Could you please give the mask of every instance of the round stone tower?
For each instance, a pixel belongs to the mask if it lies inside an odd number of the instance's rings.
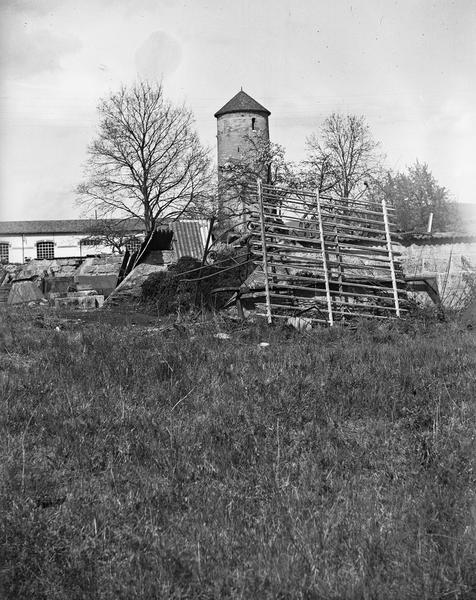
[[[242,194],[238,199],[236,187],[232,185],[232,177],[227,167],[239,164],[248,159],[254,142],[259,139],[269,142],[269,128],[268,117],[272,113],[242,90],[213,115],[217,118],[218,183],[219,187],[219,206],[220,214],[228,212],[234,216],[233,220],[244,214],[245,205],[246,201]],[[268,165],[263,164],[259,173],[266,182]],[[242,222],[246,219],[237,219]]]

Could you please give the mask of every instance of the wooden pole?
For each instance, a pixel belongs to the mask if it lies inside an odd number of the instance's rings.
[[[398,290],[395,272],[393,256],[392,243],[388,219],[387,207],[385,197],[382,197],[382,209],[385,227],[385,231],[390,267],[392,282],[396,315],[398,317],[400,317],[400,310],[399,303]]]
[[[321,249],[324,272],[326,293],[327,301],[328,313],[328,317],[330,326],[334,325],[333,318],[332,309],[332,305],[329,281],[329,275],[327,265],[327,260],[325,246],[325,242],[322,222],[321,209],[320,201],[319,190],[317,190],[316,195],[318,216],[319,224],[319,228],[321,244]]]
[[[333,220],[335,239],[335,247],[334,251],[336,260],[338,264],[338,275],[339,293],[342,294],[343,290],[343,286],[342,286],[344,274],[343,262],[341,252],[339,241],[338,225],[337,220],[335,212],[333,216]],[[344,301],[347,299],[344,297],[339,298]]]
[[[266,247],[265,224],[265,220],[263,206],[263,200],[262,181],[258,177],[257,182],[260,215],[261,233],[261,237],[263,257],[263,269],[265,277],[266,310],[267,322],[271,325],[272,321],[271,304],[270,296],[269,281],[268,264]]]
[[[195,297],[195,304],[197,304],[200,291],[201,283],[201,279],[203,271],[204,266],[208,255],[212,233],[213,228],[215,221],[215,216],[212,216],[209,222],[209,225],[207,237],[202,258],[196,286]]]
[[[431,233],[432,231],[433,216],[433,212],[430,212],[429,217],[427,229],[427,233]]]

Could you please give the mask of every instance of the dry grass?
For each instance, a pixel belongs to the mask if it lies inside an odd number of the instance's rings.
[[[308,334],[258,327],[229,329],[231,341],[213,337],[227,325],[218,322],[170,331],[96,323],[71,325],[48,313],[42,318],[32,311],[3,312],[3,351],[0,355],[0,427],[1,509],[0,594],[7,598],[55,600],[137,598],[469,599],[476,595],[474,464],[476,401],[476,343],[474,335],[452,323],[361,324],[357,329],[319,330]]]

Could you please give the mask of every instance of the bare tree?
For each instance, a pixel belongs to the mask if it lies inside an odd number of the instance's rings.
[[[318,187],[321,193],[333,192],[342,197],[348,198],[363,193],[371,180],[381,177],[381,157],[378,152],[379,144],[373,140],[370,130],[363,116],[348,115],[344,116],[334,113],[323,121],[319,134],[312,134],[306,141],[308,155],[304,164],[303,175],[309,187]]]
[[[151,232],[162,218],[177,219],[192,203],[201,201],[207,192],[210,181],[210,168],[209,151],[202,146],[193,128],[193,118],[191,112],[183,106],[176,107],[164,97],[162,86],[146,82],[140,82],[129,88],[124,86],[120,90],[101,102],[98,108],[100,118],[99,135],[88,148],[89,157],[85,167],[86,181],[78,187],[79,202],[88,209],[95,209],[103,216],[125,216],[141,218],[146,232]]]

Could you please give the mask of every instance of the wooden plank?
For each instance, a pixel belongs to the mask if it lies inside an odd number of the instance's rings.
[[[377,290],[381,292],[387,291],[392,292],[392,286],[378,286],[371,284],[360,283],[347,281],[344,280],[342,284],[345,287]],[[295,276],[280,274],[275,274],[272,279],[284,281],[295,280]],[[288,287],[292,290],[292,284],[287,284],[285,283],[281,284],[273,282],[270,282],[270,287]],[[317,286],[298,286],[295,288],[307,291],[313,291]],[[332,284],[337,283],[333,278],[330,282]],[[398,290],[403,293],[406,291],[402,288]],[[313,279],[309,278],[307,280],[315,281]],[[324,287],[319,288],[323,291]],[[388,279],[386,282],[390,282]],[[320,280],[322,283],[323,279]]]
[[[382,216],[381,207],[380,210],[374,210],[366,204],[351,206],[347,204],[341,204],[339,205],[337,200],[332,200],[328,201],[322,200],[322,210],[325,211],[337,209],[354,212],[360,214],[370,214]],[[283,205],[291,205],[289,210],[295,210],[292,206],[300,206],[305,203],[298,200],[290,199],[286,197],[273,197],[265,196],[263,201],[270,200],[279,200],[281,209]],[[310,200],[309,203],[311,205]]]
[[[281,266],[285,268],[307,268],[312,269],[322,266],[322,261],[318,260],[312,260],[300,259],[297,256],[294,260],[291,258],[287,258],[283,259],[285,255],[267,251],[268,263],[273,266]],[[368,262],[364,265],[357,263],[342,262],[343,266],[349,266],[353,267],[354,265],[367,268],[365,269],[385,269],[390,268],[388,260],[384,259],[378,260],[373,258],[368,260],[374,260],[384,264],[383,268],[378,264],[372,264]],[[337,266],[341,264],[336,261],[328,262],[333,266]],[[262,255],[261,251],[254,251],[253,254],[260,256]],[[355,256],[346,253],[342,256]],[[335,254],[332,251],[328,254]]]
[[[372,261],[389,264],[389,259],[386,257],[367,255],[355,253],[346,248],[344,255],[348,257],[353,257],[364,260],[368,261]],[[289,252],[274,252],[267,250],[268,257],[272,257],[281,259],[282,264],[286,265],[288,260],[284,261],[282,259],[290,257],[289,259],[292,263],[300,260],[299,256],[292,257]],[[313,264],[317,263],[309,260],[307,262],[303,256],[302,261],[305,261],[309,264]],[[261,251],[254,251],[254,253],[261,256]],[[329,253],[333,253],[332,249]],[[370,268],[372,265],[368,263]],[[295,252],[296,255],[300,252]],[[296,247],[291,247],[294,249]]]
[[[381,221],[373,219],[361,218],[338,214],[338,219],[348,222],[354,222],[359,223],[364,225],[369,224],[380,225],[384,226],[383,220]],[[293,219],[295,215],[285,215],[269,213],[272,217],[286,218]],[[308,211],[300,211],[295,218],[299,219],[299,214],[310,215],[315,214]],[[323,215],[324,222],[333,218],[332,214],[327,215]],[[390,226],[397,226],[393,224],[389,221]],[[316,222],[318,221],[313,221],[309,220],[309,222]]]
[[[395,270],[394,266],[392,250],[392,242],[390,234],[390,229],[388,223],[386,202],[384,196],[382,199],[382,207],[384,215],[388,253],[390,261],[390,267],[391,271],[392,283],[394,294],[395,308],[397,316],[400,316],[399,301],[397,287]]]
[[[376,244],[367,246],[367,245],[358,244],[352,241],[345,241],[348,239],[343,237],[340,241],[341,248],[343,245],[352,249],[358,249],[361,251],[368,252],[374,254],[388,256],[388,251],[381,247],[376,248],[375,246]],[[401,253],[395,252],[394,251],[394,255],[401,256]],[[382,246],[380,243],[378,246]]]
[[[265,277],[265,284],[267,303],[267,314],[268,323],[271,324],[272,320],[271,308],[269,292],[268,269],[267,257],[266,252],[266,242],[264,233],[265,229],[265,224],[262,197],[262,183],[260,178],[258,178],[257,183],[257,188],[259,199],[260,210],[261,228],[261,236],[263,256],[263,269]]]
[[[306,286],[296,285],[284,283],[290,279],[284,277],[278,278],[277,282],[270,281],[269,285],[271,290],[280,289],[292,289],[310,292],[318,291],[317,290],[316,286]],[[357,287],[364,289],[376,289],[382,292],[385,291],[391,291],[391,288],[386,288],[366,286],[362,284]],[[343,285],[349,287],[354,287],[350,284],[344,281]],[[322,286],[318,289],[324,292],[326,287]],[[282,282],[280,284],[279,280]]]
[[[345,313],[335,313],[336,321],[338,321],[347,318],[361,317],[368,318],[391,319],[397,319],[396,315],[392,313],[382,314],[369,313],[358,311],[349,311]],[[279,305],[273,304],[273,308],[291,310],[293,310],[299,314],[302,314],[302,307],[296,306]],[[280,315],[275,313],[274,318],[288,318],[292,315]],[[256,306],[265,306],[260,303],[256,303]],[[260,313],[255,313],[259,315],[266,316]],[[315,310],[319,310],[317,306]]]
[[[372,205],[376,206],[380,209],[382,208],[381,201],[377,201],[365,200],[355,199],[348,197],[338,197],[334,198],[330,196],[323,196],[326,200],[342,202],[343,204],[347,206],[349,202],[357,206],[361,205],[363,206]],[[388,206],[388,210],[396,210],[393,208]]]
[[[315,243],[319,241],[314,238],[309,238],[298,236],[294,236],[275,232],[267,231],[262,231],[258,234],[253,231],[252,230],[251,235],[256,237],[257,236],[262,237],[263,233],[265,237],[275,239],[280,239],[300,242]],[[342,239],[342,243],[345,243],[345,240],[354,240],[365,241],[371,243],[380,245],[385,246],[385,238],[379,239],[367,237],[355,236],[350,234],[346,234],[344,238]],[[330,234],[326,234],[324,238],[331,237]],[[325,243],[329,240],[325,239]],[[331,239],[328,241],[332,243]]]
[[[337,215],[329,218],[329,222],[323,217],[323,225],[332,225],[332,228],[336,226],[340,229],[355,231],[361,231],[367,233],[374,233],[381,234],[383,241],[385,234],[385,229],[378,229],[363,227],[338,223],[334,226],[334,220],[341,217]],[[298,225],[296,226],[269,220],[266,221],[266,225],[273,228],[307,232],[318,231],[318,225],[317,221],[307,221],[303,219],[299,220],[302,223],[316,224],[316,229],[309,227],[302,227]],[[276,215],[272,215],[268,213],[265,213],[265,217],[273,217],[273,219],[283,219],[283,217]],[[294,217],[284,217],[284,219],[291,219]],[[384,222],[380,223],[384,228]],[[329,235],[327,231],[325,229],[325,234]],[[366,240],[366,236],[361,236]]]
[[[267,210],[276,210],[282,212],[265,212],[265,216],[287,218],[292,219],[294,215],[298,216],[300,214],[308,216],[315,215],[311,207],[305,208],[277,207],[264,202],[264,208]],[[358,215],[354,216],[348,215],[342,215],[338,214],[339,219],[356,222],[364,224],[371,222],[375,224],[383,224],[382,222],[375,219],[368,219],[364,217],[362,218]],[[329,211],[327,212],[323,211],[323,220],[333,217],[334,211]],[[282,214],[283,208],[293,212],[293,214],[285,215]],[[396,226],[395,224],[389,221],[390,226]]]
[[[301,246],[281,244],[277,242],[268,244],[268,247],[273,246],[278,249],[289,250],[301,253],[314,254],[320,251],[320,243],[318,248],[312,248]],[[388,256],[387,250],[383,249],[375,248],[353,244],[341,240],[340,244],[351,250],[358,250],[361,252],[369,252],[374,253],[378,256],[383,255]],[[394,251],[393,256],[401,256],[401,253],[395,252]],[[259,244],[252,242],[251,246],[255,247]]]
[[[321,248],[325,281],[326,295],[327,299],[329,323],[332,327],[333,323],[332,307],[329,281],[329,273],[327,265],[327,259],[325,247],[325,243],[323,227],[322,222],[320,200],[318,191],[316,195],[318,216],[319,218],[319,230],[321,241]]]
[[[331,290],[331,294],[334,302],[337,297],[341,295],[347,298],[362,298],[371,299],[376,302],[387,301],[393,303],[393,296],[378,296],[373,293],[363,294],[365,293],[348,292],[337,290]],[[287,296],[285,293],[270,291],[270,296],[289,297],[291,298],[306,300],[306,297],[293,295]],[[306,288],[306,290],[311,292],[320,291],[324,292],[324,289],[316,290],[311,287]],[[285,292],[289,289],[295,289],[290,286],[284,285],[281,289]],[[321,297],[320,295],[312,296],[316,299],[322,298],[325,301],[325,297],[322,293]],[[392,293],[391,289],[387,290]],[[257,294],[253,292],[249,294]],[[263,295],[261,293],[258,297]],[[394,309],[393,305],[391,308]]]
[[[340,263],[336,260],[331,260],[327,259],[327,266],[335,267],[339,267],[340,264],[347,269],[351,270],[354,269],[360,271],[365,270],[363,271],[373,270],[384,271],[390,273],[390,265],[361,265],[342,261]],[[290,263],[274,262],[270,259],[267,264],[271,267],[288,267],[293,268]],[[321,260],[320,262],[321,263],[315,262],[316,267],[321,266],[325,268]],[[299,266],[294,268],[300,268]]]
[[[336,196],[338,197],[330,196],[326,194],[320,194],[321,203],[322,207],[326,203],[331,203],[340,202],[346,206],[348,206],[349,202],[355,205],[369,206],[375,206],[381,209],[381,204],[379,201],[352,199],[354,198]],[[264,184],[263,185],[263,194],[265,198],[269,194],[273,194],[278,190],[282,193],[290,193],[294,195],[298,195],[307,197],[311,199],[314,197],[316,192],[281,187],[277,188]]]

